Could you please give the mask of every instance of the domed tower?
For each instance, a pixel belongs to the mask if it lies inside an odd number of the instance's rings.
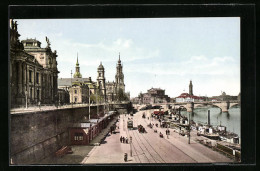
[[[123,66],[121,65],[120,54],[119,52],[119,59],[117,65],[117,71],[115,76],[116,90],[118,91],[120,89],[124,90],[122,91],[125,92],[124,76],[123,72],[122,68],[123,70]]]
[[[75,72],[73,76],[75,78],[82,78],[82,76],[80,72],[80,69],[78,61],[78,53],[77,55],[77,60],[75,70]]]
[[[190,79],[189,90],[189,95],[193,95],[193,88],[192,81]]]
[[[97,70],[98,75],[97,78],[97,86],[100,87],[101,93],[104,99],[106,99],[106,91],[105,76],[105,70],[102,64],[102,62],[101,62]]]

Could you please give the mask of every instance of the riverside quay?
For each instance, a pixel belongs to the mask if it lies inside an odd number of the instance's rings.
[[[207,125],[201,125],[191,121],[186,117],[178,114],[178,110],[169,109],[170,105],[161,105],[159,109],[155,109],[158,105],[148,110],[146,105],[132,105],[129,103],[123,103],[115,104],[86,105],[83,104],[54,107],[43,106],[41,109],[33,107],[21,110],[15,109],[11,110],[11,164],[69,164],[120,163],[187,163],[238,162],[240,159],[240,148],[239,139],[227,132],[225,126],[219,126],[215,128],[209,124]],[[111,110],[105,111],[106,107]]]
[[[196,18],[177,19],[166,18],[134,19],[61,19],[32,19],[28,20],[18,19],[10,19],[9,74],[9,138],[9,147],[10,165],[45,165],[74,164],[78,165],[119,164],[129,165],[135,164],[192,163],[241,163],[241,150],[240,73],[239,23],[239,17],[217,18]]]

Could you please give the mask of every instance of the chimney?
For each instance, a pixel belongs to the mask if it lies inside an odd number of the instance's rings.
[[[208,110],[208,124],[210,127],[210,110]]]

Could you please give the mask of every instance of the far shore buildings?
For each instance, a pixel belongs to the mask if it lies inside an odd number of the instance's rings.
[[[120,89],[124,93],[130,98],[130,93],[125,93],[125,89],[123,69],[120,58],[120,53],[119,55],[119,59],[117,63],[117,69],[115,77],[115,81],[110,82],[105,80],[105,69],[101,62],[97,69],[97,77],[96,82],[92,81],[91,77],[85,78],[83,78],[81,72],[80,74],[80,69],[78,59],[78,55],[75,70],[75,74],[74,72],[73,78],[59,78],[58,81],[58,86],[59,90],[62,90],[70,96],[70,100],[63,103],[96,103],[113,102],[117,100],[117,95]]]
[[[170,102],[170,97],[167,96],[169,95],[165,95],[165,90],[158,88],[152,88],[148,90],[147,89],[147,93],[140,93],[138,97],[131,99],[132,103],[137,104],[137,103],[140,104],[153,104],[162,103],[166,103]]]
[[[10,87],[11,107],[21,107],[27,105],[34,105],[40,102],[43,104],[52,104],[58,101],[58,94],[57,81],[59,70],[58,72],[57,65],[58,65],[56,60],[57,56],[57,52],[52,50],[50,46],[50,40],[46,37],[47,46],[43,48],[41,46],[41,42],[35,39],[28,39],[20,41],[17,26],[18,25],[16,21],[10,20],[10,61],[9,66],[10,70]]]

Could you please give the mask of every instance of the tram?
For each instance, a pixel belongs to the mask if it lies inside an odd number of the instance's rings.
[[[127,122],[127,127],[129,128],[133,128],[133,122],[134,121],[130,120],[128,121]]]

